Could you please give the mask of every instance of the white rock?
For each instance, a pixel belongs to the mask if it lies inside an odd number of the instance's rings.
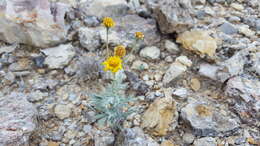
[[[141,57],[145,57],[145,58],[153,60],[158,59],[159,59],[160,55],[160,49],[154,46],[150,46],[152,47],[145,47],[145,48],[141,50],[140,55]]]
[[[174,62],[174,63],[170,65],[170,66],[166,72],[163,78],[163,83],[165,84],[169,83],[174,79],[184,73],[187,69],[187,67],[182,64],[178,62]]]
[[[140,70],[145,70],[149,68],[148,64],[145,62],[138,60],[137,60],[133,62],[131,69]]]
[[[187,58],[187,56],[180,56],[176,58],[176,62],[178,62],[188,67],[190,67],[192,65],[192,61]]]
[[[216,142],[215,138],[209,137],[203,137],[205,138],[201,138],[194,141],[194,146],[217,146],[217,142]]]
[[[232,3],[230,6],[235,9],[240,11],[244,9],[243,5],[236,3]]]
[[[246,36],[251,37],[249,36],[254,36],[255,34],[255,32],[251,30],[250,30],[248,25],[243,25],[239,27],[239,32],[245,35]]]
[[[54,109],[54,111],[57,117],[62,120],[69,117],[71,113],[71,109],[68,105],[58,104],[60,105],[56,105]]]
[[[185,88],[178,88],[173,90],[173,95],[184,98],[187,98],[189,95],[189,91]]]
[[[219,66],[207,64],[203,63],[205,64],[201,64],[199,68],[199,73],[204,76],[214,80],[218,79],[217,78],[217,71],[219,70]]]
[[[54,69],[58,69],[62,68],[67,65],[70,61],[75,55],[76,54],[74,49],[72,45],[71,44],[67,44],[65,45],[61,45],[57,47],[44,49],[45,50],[40,50],[48,57],[45,60],[44,64],[48,65],[49,68]]]
[[[178,53],[180,50],[177,45],[173,42],[169,40],[166,40],[164,46],[165,44],[165,48],[168,52],[173,53]]]

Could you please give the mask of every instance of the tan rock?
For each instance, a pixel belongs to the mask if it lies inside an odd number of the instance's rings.
[[[154,135],[161,136],[166,135],[169,127],[172,122],[174,116],[175,110],[175,105],[172,99],[173,98],[158,98],[153,102],[145,112],[142,119],[142,124],[141,126],[150,130]]]
[[[194,91],[198,91],[199,90],[201,86],[200,81],[196,78],[192,78],[191,81],[190,85],[191,87]]]
[[[174,145],[170,140],[166,140],[162,142],[160,146],[174,146]]]
[[[190,30],[192,31],[187,31],[179,35],[177,39],[177,42],[182,44],[182,45],[185,49],[193,51],[200,55],[205,55],[205,54],[211,57],[214,55],[217,48],[217,40],[211,37],[208,33],[208,31],[200,30]]]
[[[48,144],[48,146],[59,146],[59,143],[51,141],[49,141]]]

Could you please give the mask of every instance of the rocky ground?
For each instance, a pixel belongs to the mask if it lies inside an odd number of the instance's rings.
[[[0,146],[21,146],[25,145],[40,146],[63,146],[67,145],[80,146],[84,145],[89,146],[186,146],[190,145],[199,146],[238,146],[260,145],[260,26],[260,0],[129,0],[2,0],[0,4],[0,41],[0,98]],[[104,16],[112,17],[116,21],[116,26],[110,30],[109,38],[111,51],[114,46],[121,44],[128,46],[129,53],[134,39],[134,33],[140,31],[144,33],[145,39],[138,47],[139,51],[127,57],[127,62],[124,66],[125,82],[129,84],[129,94],[133,94],[137,100],[132,106],[138,107],[138,112],[131,114],[124,123],[124,130],[116,136],[109,127],[100,127],[95,120],[96,112],[89,107],[89,94],[102,91],[111,78],[110,74],[102,71],[101,63],[105,58],[105,49],[106,31],[101,22]]]

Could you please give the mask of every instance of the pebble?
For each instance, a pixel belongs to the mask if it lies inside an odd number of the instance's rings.
[[[152,47],[146,47],[140,51],[140,56],[146,58],[150,60],[154,60],[159,59],[160,55],[160,49],[154,46],[150,46]]]
[[[169,52],[175,54],[179,52],[180,50],[178,46],[178,45],[173,42],[169,40],[166,40],[164,44],[165,49]]]
[[[220,31],[221,31],[226,34],[233,35],[231,34],[235,34],[239,31],[231,24],[226,22],[226,23],[223,24],[219,27]]]
[[[57,117],[62,120],[66,118],[70,117],[71,112],[71,108],[67,105],[59,104],[55,106],[54,111]]]

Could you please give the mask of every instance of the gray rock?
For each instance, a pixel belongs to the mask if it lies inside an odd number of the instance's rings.
[[[86,16],[86,17],[83,21],[86,26],[89,27],[95,27],[99,25],[100,23],[97,17],[93,16]]]
[[[195,136],[190,133],[185,133],[182,137],[182,138],[184,142],[184,143],[189,144],[193,143],[193,142],[195,138]]]
[[[37,79],[32,81],[33,86],[32,87],[37,90],[44,90],[53,89],[60,83],[56,80],[49,79],[43,78],[39,78]]]
[[[159,146],[159,144],[150,137],[143,132],[141,128],[137,127],[133,127],[135,128],[128,128],[124,130],[121,133],[117,139],[116,144],[116,146]]]
[[[173,95],[178,96],[176,97],[186,98],[190,95],[189,91],[185,88],[178,88],[173,90]]]
[[[103,0],[96,0],[92,1],[88,0],[86,1],[82,1],[84,2],[80,3],[80,10],[84,12],[86,15],[91,16],[95,16],[99,18],[106,17],[114,17],[126,15],[128,10],[128,6],[126,1],[124,0],[115,0],[111,1]]]
[[[249,55],[249,50],[245,49],[238,52],[230,58],[222,62],[219,62],[215,65],[205,64],[201,64],[200,66],[199,73],[204,76],[208,77],[214,80],[217,80],[223,82],[227,80],[229,78],[243,73],[244,71],[244,66],[248,61],[247,57],[245,56]]]
[[[83,127],[83,131],[87,134],[89,134],[92,130],[92,126],[90,125],[84,125]]]
[[[178,45],[173,42],[169,40],[166,40],[164,45],[166,50],[171,53],[176,54],[180,51],[179,47],[177,46]]]
[[[9,43],[20,43],[34,46],[39,47],[50,47],[58,44],[65,41],[68,28],[66,26],[64,20],[65,13],[68,9],[69,5],[62,3],[56,2],[53,6],[49,0],[17,0],[15,1],[5,0],[0,4],[0,8],[3,14],[3,15],[0,19],[0,32],[1,34],[0,39]],[[52,10],[56,10],[54,14]]]
[[[215,138],[209,137],[205,137],[203,138],[202,138],[195,140],[193,145],[196,146],[217,146],[217,143]]]
[[[140,44],[148,45],[152,45],[160,41],[160,36],[158,31],[157,30],[156,21],[153,19],[148,18],[148,19],[143,18],[137,15],[125,15],[127,16],[119,17],[115,19],[116,23],[115,27],[110,30],[109,33],[109,42],[116,45],[120,44],[132,46],[135,40],[134,36],[135,32],[142,32],[145,36],[143,41],[139,41],[137,44],[138,49],[140,48]],[[106,29],[102,27],[101,26],[100,31],[100,32],[102,43],[106,43]]]
[[[233,132],[238,130],[239,126],[237,121],[226,115],[222,115],[222,113],[216,111],[215,107],[213,105],[209,105],[209,104],[198,100],[192,99],[190,99],[188,104],[184,107],[181,110],[181,118],[192,127],[193,133],[196,136],[220,136],[233,134]]]
[[[226,34],[233,35],[231,34],[235,34],[239,31],[231,24],[229,23],[225,23],[223,24],[219,27],[220,31],[221,31]]]
[[[30,103],[27,101],[26,96],[25,94],[13,92],[12,94],[5,96],[1,96],[0,99],[0,131],[0,145],[7,146],[12,146],[29,145],[29,137],[36,128],[36,119],[37,111],[35,107]]]
[[[182,32],[186,30],[190,27],[195,23],[191,15],[192,13],[193,15],[193,10],[191,5],[191,1],[187,1],[177,0],[174,1],[170,0],[159,0],[161,1],[157,1],[157,3],[153,5],[149,5],[148,3],[148,6],[152,6],[149,8],[152,9],[154,13],[158,23],[159,23],[159,27],[162,33],[167,33]]]
[[[48,93],[46,92],[42,92],[38,90],[36,90],[36,91],[29,94],[27,98],[28,101],[33,102],[37,102],[43,99],[48,96]]]
[[[260,85],[260,81],[256,80],[249,79],[245,77],[237,76],[238,77],[234,77],[228,80],[226,87],[225,92],[228,96],[233,97],[239,98],[243,99],[244,102],[255,102],[258,100],[260,100],[260,91],[259,89]]]
[[[256,20],[256,30],[259,31],[260,31],[260,19]]]
[[[74,49],[72,45],[70,44],[66,44],[64,45],[60,45],[57,47],[49,48],[42,50],[41,50],[47,57],[44,62],[44,64],[48,65],[49,68],[54,69],[60,69],[66,66],[76,54]]]
[[[164,77],[163,78],[163,83],[166,84],[170,83],[173,80],[185,72],[188,68],[189,67],[191,66],[192,62],[185,56],[178,56],[180,57],[176,58],[175,62],[170,65],[170,66],[165,73]]]
[[[154,46],[150,46],[152,47],[147,47],[143,48],[140,52],[140,56],[150,60],[154,60],[159,59],[160,55],[160,49]]]
[[[88,50],[90,51],[94,51],[98,48],[99,48],[101,44],[100,37],[98,30],[94,28],[82,27],[78,30],[79,35],[79,39],[81,46],[82,46]]]
[[[62,120],[69,117],[71,113],[71,109],[70,106],[61,104],[59,104],[55,106],[54,111],[57,117]]]
[[[96,132],[95,130],[94,136],[95,146],[108,146],[113,144],[115,139],[114,135],[113,134],[109,132],[101,131],[97,130]]]

